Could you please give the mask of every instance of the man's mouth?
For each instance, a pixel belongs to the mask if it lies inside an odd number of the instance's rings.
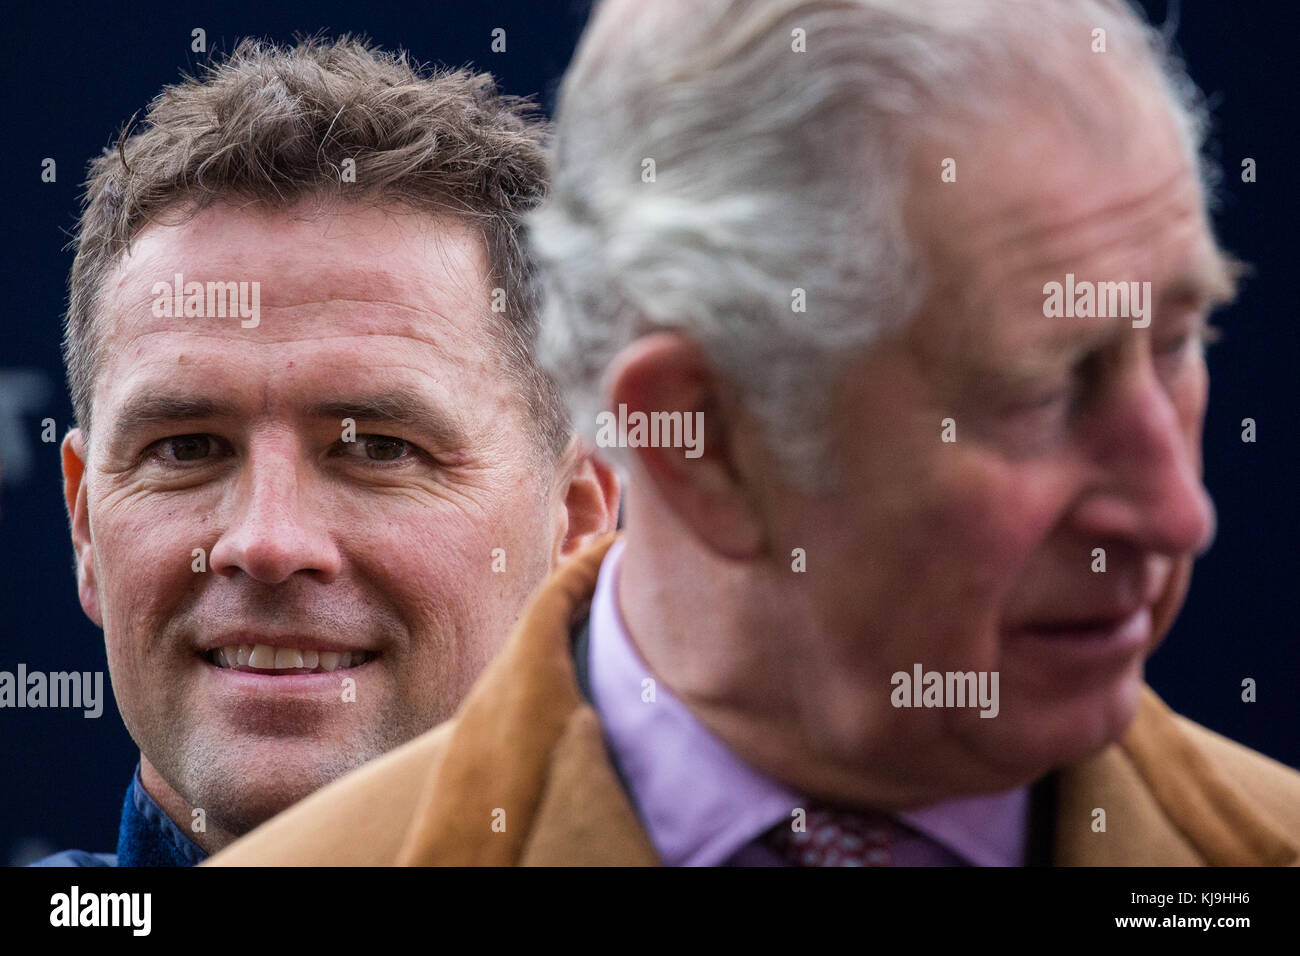
[[[293,674],[325,673],[359,667],[376,657],[375,653],[361,650],[345,652],[277,647],[261,644],[240,644],[214,648],[204,654],[205,659],[216,667],[244,672],[288,675]]]

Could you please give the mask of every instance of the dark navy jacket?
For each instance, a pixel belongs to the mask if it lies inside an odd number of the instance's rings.
[[[141,782],[140,767],[138,763],[132,781],[127,790],[123,806],[116,853],[92,853],[80,850],[64,851],[30,864],[34,866],[191,866],[203,861],[207,855],[161,808],[146,792]]]

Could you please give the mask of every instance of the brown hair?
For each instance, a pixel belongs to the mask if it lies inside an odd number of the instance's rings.
[[[142,129],[91,161],[76,235],[62,350],[76,421],[89,434],[94,381],[99,362],[95,326],[105,280],[133,238],[164,212],[180,209],[190,216],[221,200],[243,199],[282,209],[311,196],[397,204],[466,222],[479,230],[487,252],[490,286],[504,289],[505,314],[498,330],[507,370],[516,377],[539,426],[539,446],[558,454],[569,436],[568,418],[552,381],[533,363],[538,301],[533,266],[522,242],[522,216],[541,201],[547,189],[543,126],[530,100],[499,94],[490,74],[430,69],[408,62],[406,53],[383,53],[366,40],[344,35],[334,41],[312,36],[289,48],[254,39],[242,40],[227,58],[165,89],[149,106]],[[343,183],[343,159],[355,161],[356,182]]]

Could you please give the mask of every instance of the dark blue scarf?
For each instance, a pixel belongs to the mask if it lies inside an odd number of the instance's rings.
[[[158,866],[187,867],[202,862],[208,855],[191,840],[146,792],[142,784],[138,763],[131,784],[127,789],[122,812],[117,849],[117,866],[128,867]]]

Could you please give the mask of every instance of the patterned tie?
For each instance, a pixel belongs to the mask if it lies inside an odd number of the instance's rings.
[[[895,824],[888,815],[875,811],[852,811],[823,806],[811,806],[803,813],[796,810],[790,821],[779,824],[766,833],[763,841],[790,866],[813,867],[858,866],[892,866],[890,842],[895,833]]]

